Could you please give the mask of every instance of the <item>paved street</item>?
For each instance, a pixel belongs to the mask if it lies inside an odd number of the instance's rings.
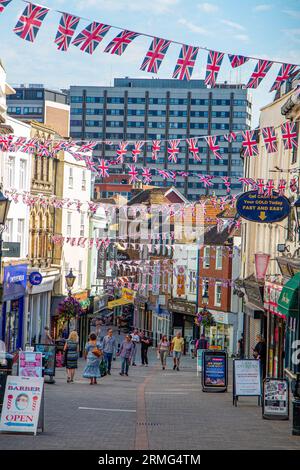
[[[128,378],[119,376],[119,360],[113,363],[112,375],[99,380],[98,386],[91,386],[81,376],[83,361],[74,384],[67,384],[63,370],[57,370],[56,383],[52,385],[46,385],[45,402],[45,432],[36,437],[20,435],[0,435],[0,449],[122,449],[149,449],[153,450],[182,449],[300,449],[300,438],[291,436],[291,422],[270,421],[262,420],[260,409],[255,398],[241,398],[237,409],[232,406],[231,385],[227,393],[218,394],[202,393],[199,379],[196,375],[196,362],[188,357],[183,360],[181,371],[177,373],[171,369],[171,358],[169,358],[169,369],[165,371],[161,370],[153,350],[149,367],[137,366],[130,369]]]

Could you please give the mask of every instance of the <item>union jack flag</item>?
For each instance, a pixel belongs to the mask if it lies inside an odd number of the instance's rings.
[[[13,136],[0,136],[0,149],[4,152],[8,151],[9,148],[13,138]]]
[[[266,196],[271,197],[273,194],[273,192],[275,188],[274,181],[273,179],[269,179],[266,185],[266,186],[265,190],[266,188],[265,194]]]
[[[98,143],[97,141],[90,141],[80,146],[79,151],[85,153],[85,152],[89,152],[94,150]]]
[[[221,178],[223,181],[226,188],[226,192],[229,193],[230,193],[231,189],[231,183],[229,179],[229,177],[225,176],[226,177],[221,177]]]
[[[161,177],[165,180],[170,178],[170,175],[168,171],[164,170],[157,170],[157,171]]]
[[[225,54],[220,52],[214,51],[209,51],[207,64],[206,71],[205,84],[214,87],[216,82],[217,78],[222,62],[224,55]]]
[[[141,70],[146,71],[152,73],[157,73],[159,68],[171,42],[167,40],[156,38],[154,38],[146,55],[140,68]]]
[[[130,176],[130,178],[129,183],[132,184],[138,181],[138,172],[135,166],[136,165],[128,165],[129,169],[128,173]]]
[[[124,161],[124,156],[126,155],[128,143],[127,141],[123,141],[119,143],[119,147],[116,151],[117,155],[117,163],[123,163]]]
[[[229,142],[230,143],[236,140],[237,136],[235,132],[231,131],[233,132],[228,133],[230,134],[225,134],[224,136],[225,140]]]
[[[30,139],[22,146],[21,151],[25,153],[34,153],[36,151],[37,145],[37,140],[35,139]]]
[[[198,176],[200,180],[200,182],[202,182],[203,183],[205,188],[208,187],[212,186],[213,185],[212,180],[213,180],[213,176],[209,175],[203,175],[199,174]]]
[[[247,131],[242,132],[243,138],[242,147],[244,147],[245,151],[245,156],[250,156],[250,157],[258,155],[258,150],[257,141],[253,138],[254,134],[255,131],[245,130]]]
[[[173,78],[177,78],[180,80],[190,80],[192,75],[199,48],[191,46],[183,45],[180,52],[173,74]]]
[[[174,180],[176,180],[177,175],[175,171],[169,170],[169,177]]]
[[[270,126],[270,127],[263,128],[262,130],[264,141],[267,152],[268,153],[272,153],[277,152],[278,148],[277,144],[277,140],[274,127]]]
[[[13,0],[0,0],[0,13],[2,13],[7,5]]]
[[[169,140],[169,145],[167,149],[168,155],[169,153],[168,160],[171,162],[177,163],[177,156],[180,150],[178,147],[180,143],[180,140],[178,139],[174,140]]]
[[[293,177],[292,179],[291,177],[290,184],[290,188],[291,192],[295,193],[296,192],[298,191],[298,183],[297,178]]]
[[[128,30],[124,30],[119,33],[108,45],[105,49],[104,52],[114,54],[116,54],[120,56],[124,53],[127,47],[135,38],[139,36],[139,34]]]
[[[253,88],[253,89],[257,88],[270,69],[273,63],[272,61],[262,60],[263,59],[259,60],[246,86],[246,88]]]
[[[149,184],[152,180],[152,176],[151,171],[149,168],[144,168],[142,174],[143,181],[145,184]]]
[[[84,157],[84,161],[88,170],[90,170],[92,172],[96,172],[95,163],[92,159],[86,156]]]
[[[288,64],[282,64],[282,65],[276,78],[270,90],[270,92],[277,90],[280,88],[281,84],[289,79],[295,70],[297,66],[296,65]]]
[[[191,153],[196,161],[201,161],[201,159],[199,153],[199,149],[197,145],[198,143],[198,138],[189,138],[191,139],[187,139],[188,147],[189,152]]]
[[[24,137],[20,137],[10,143],[9,151],[14,152],[18,151],[25,143],[26,142],[26,138]]]
[[[285,179],[280,179],[279,181],[278,188],[278,192],[280,196],[284,196],[286,188],[286,185],[287,183]]]
[[[33,42],[35,39],[44,19],[49,11],[49,9],[47,8],[35,5],[36,4],[29,3],[26,7],[19,19],[13,31],[19,36],[23,39]]]
[[[80,46],[80,50],[87,53],[92,54],[109,30],[111,26],[97,22],[93,22],[84,29],[79,33],[72,43],[76,46]]]
[[[265,184],[264,179],[258,179],[257,181],[257,185],[258,193],[259,195],[263,195],[264,193]]]
[[[134,146],[134,150],[133,148],[132,153],[133,161],[136,162],[137,162],[137,159],[140,154],[141,154],[142,148],[144,144],[144,142],[142,141],[137,141]]]
[[[43,156],[47,157],[51,156],[50,143],[47,141],[39,143],[39,144],[37,148],[37,155],[39,156]]]
[[[236,55],[228,54],[229,60],[232,68],[235,68],[240,66],[246,63],[249,59],[250,58],[240,55]]]
[[[58,45],[58,50],[67,51],[80,19],[80,18],[67,13],[63,13],[61,17],[58,29],[54,43]]]
[[[108,173],[109,166],[104,159],[102,159],[99,161],[100,165],[98,167],[98,171],[100,176],[104,178],[108,177],[109,175],[109,171]]]
[[[211,150],[217,159],[222,159],[222,157],[219,151],[220,150],[220,146],[216,144],[216,142],[217,136],[206,136],[205,139],[206,140],[210,150],[210,152]]]
[[[152,158],[153,160],[157,160],[158,156],[158,152],[160,151],[161,143],[161,141],[159,140],[153,140],[152,143]]]
[[[281,131],[285,150],[293,149],[298,147],[296,126],[294,122],[286,122],[281,125]]]

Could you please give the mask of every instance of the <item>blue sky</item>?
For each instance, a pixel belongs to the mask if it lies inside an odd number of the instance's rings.
[[[71,0],[46,0],[40,3],[50,8],[72,13],[85,18],[183,42],[187,44],[205,46],[213,49],[300,64],[300,0],[255,1],[251,0],[216,0],[212,2],[203,2],[195,0]],[[54,11],[49,12],[39,33],[36,40],[33,44],[19,38],[12,31],[18,17],[25,7],[23,0],[14,0],[0,16],[0,57],[5,65],[9,83],[43,83],[48,86],[57,87],[67,87],[71,85],[111,85],[114,77],[130,76],[151,78],[151,74],[139,70],[143,58],[151,42],[150,38],[138,37],[127,49],[122,57],[103,53],[105,47],[118,31],[112,28],[92,57],[72,45],[68,52],[57,51],[54,41],[60,14]],[[257,125],[258,109],[272,100],[273,96],[268,91],[280,66],[275,64],[258,89],[252,92],[255,113],[253,125]],[[225,56],[218,81],[227,80],[233,83],[246,82],[251,74],[256,62],[250,61],[240,68],[233,70]],[[157,76],[159,78],[171,78],[181,46],[172,44]],[[206,51],[200,51],[192,78],[204,78],[207,55]],[[88,21],[82,20],[77,28],[77,33],[87,25]]]

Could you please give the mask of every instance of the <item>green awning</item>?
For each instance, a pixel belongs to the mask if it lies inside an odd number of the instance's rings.
[[[300,308],[300,273],[298,273],[290,279],[284,286],[281,292],[278,302],[278,311],[284,315],[295,318],[299,316]]]

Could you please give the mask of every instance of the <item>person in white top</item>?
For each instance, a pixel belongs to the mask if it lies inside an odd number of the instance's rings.
[[[133,333],[131,333],[132,342],[134,346],[134,348],[132,356],[132,366],[136,366],[135,359],[136,357],[137,347],[140,342],[140,337],[137,329],[135,329]]]

